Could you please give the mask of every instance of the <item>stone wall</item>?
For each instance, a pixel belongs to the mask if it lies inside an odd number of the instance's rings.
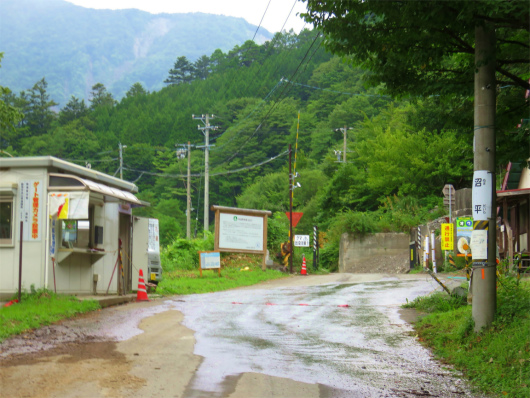
[[[339,259],[339,272],[344,273],[406,273],[410,268],[409,234],[403,233],[382,233],[372,234],[362,237],[355,237],[346,233],[341,236]]]

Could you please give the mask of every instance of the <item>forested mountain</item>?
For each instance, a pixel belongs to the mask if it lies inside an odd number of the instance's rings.
[[[166,87],[158,91],[149,91],[139,82],[132,84],[121,101],[102,83],[91,86],[88,103],[74,96],[54,114],[55,98],[49,94],[47,77],[36,81],[20,94],[3,91],[0,103],[7,111],[2,111],[0,148],[15,156],[52,155],[114,175],[119,171],[118,148],[120,143],[127,146],[123,152],[123,178],[136,183],[140,189],[140,198],[151,203],[151,207],[141,209],[138,214],[156,217],[160,220],[163,245],[185,234],[187,158],[179,156],[177,147],[190,141],[195,146],[204,145],[204,138],[197,126],[204,126],[191,115],[214,114],[210,122],[218,128],[210,132],[210,204],[270,210],[274,213],[269,225],[287,233],[285,212],[289,207],[288,146],[292,146],[293,167],[301,187],[294,190],[294,210],[305,213],[295,233],[310,233],[313,225],[318,225],[328,243],[322,252],[322,261],[332,269],[337,263],[339,237],[343,232],[406,231],[426,218],[444,214],[441,197],[444,184],[453,184],[457,189],[470,186],[473,170],[473,97],[465,92],[440,95],[414,95],[390,97],[386,85],[374,84],[373,72],[355,66],[324,50],[324,37],[318,30],[299,33],[277,33],[271,40],[259,45],[249,40],[225,52],[218,49],[191,62],[184,54],[177,54],[161,79]],[[529,112],[524,88],[499,86],[497,105],[497,163],[499,170],[510,160],[522,160],[528,157],[528,127],[517,127]],[[204,183],[204,150],[193,146],[191,153],[193,229],[202,230]],[[342,152],[344,132],[347,140],[346,163]],[[16,109],[23,113],[17,118]]]
[[[192,62],[204,54],[209,54],[218,48],[226,51],[252,37],[257,28],[240,18],[199,13],[177,14],[152,14],[134,9],[124,10],[97,10],[80,7],[62,0],[1,0],[0,5],[0,51],[5,53],[0,78],[0,84],[7,86],[15,93],[28,88],[45,76],[48,83],[48,91],[61,107],[65,105],[71,95],[87,99],[92,86],[98,82],[103,83],[116,98],[121,98],[133,83],[139,82],[148,90],[160,90],[168,71],[178,56],[185,56]],[[260,43],[272,36],[261,27],[255,40]]]

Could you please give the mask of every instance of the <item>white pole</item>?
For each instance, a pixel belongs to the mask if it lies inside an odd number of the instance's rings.
[[[44,284],[44,288],[48,290],[48,271],[49,267],[50,249],[49,239],[50,231],[50,210],[49,208],[50,204],[49,193],[46,196],[47,199],[45,217],[46,217],[45,238],[45,267]]]
[[[435,233],[433,232],[431,232],[431,240],[432,254],[433,272],[436,273],[437,273],[436,261],[435,244]]]
[[[425,247],[423,250],[423,262],[424,260],[423,267],[425,268],[429,268],[429,238],[428,234],[425,238]]]

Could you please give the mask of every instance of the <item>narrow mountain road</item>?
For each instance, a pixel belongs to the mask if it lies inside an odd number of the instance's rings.
[[[0,397],[228,397],[232,398],[265,397],[476,397],[457,372],[435,361],[429,351],[419,344],[408,321],[415,314],[399,307],[404,302],[439,288],[425,276],[403,275],[368,275],[336,274],[324,276],[293,277],[248,288],[210,294],[183,296],[110,308],[12,339],[0,344]]]

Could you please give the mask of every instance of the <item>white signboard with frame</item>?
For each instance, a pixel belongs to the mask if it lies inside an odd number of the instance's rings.
[[[225,213],[221,213],[219,219],[219,248],[224,249],[233,249],[257,251],[263,251],[263,217],[258,217],[246,215],[240,215]]]

